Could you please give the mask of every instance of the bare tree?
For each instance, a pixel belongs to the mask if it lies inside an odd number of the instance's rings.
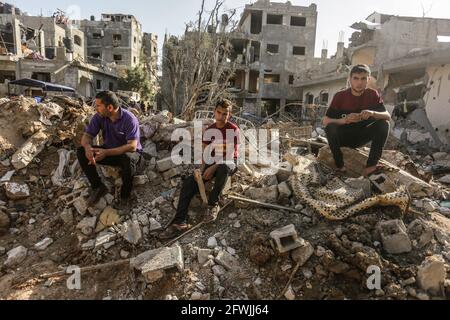
[[[230,79],[234,76],[235,66],[229,59],[233,49],[229,30],[234,28],[236,23],[232,21],[235,11],[219,20],[224,0],[216,0],[214,7],[210,12],[205,10],[205,1],[203,0],[198,15],[197,21],[186,24],[186,31],[183,37],[179,38],[173,37],[166,42],[163,57],[164,68],[163,73],[164,81],[169,84],[170,94],[166,94],[164,98],[169,105],[172,112],[188,119],[192,119],[198,100],[203,96],[206,104],[211,104],[220,98],[227,98],[227,89]]]

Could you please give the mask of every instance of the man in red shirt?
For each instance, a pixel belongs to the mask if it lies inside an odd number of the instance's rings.
[[[331,150],[338,170],[338,172],[346,172],[341,147],[359,148],[371,142],[371,148],[366,168],[362,174],[367,177],[375,172],[380,159],[390,131],[390,116],[385,107],[382,99],[377,91],[367,87],[371,73],[370,68],[366,65],[355,65],[350,72],[350,80],[351,88],[337,93],[332,102],[323,121],[329,144]]]
[[[228,121],[231,117],[232,104],[227,100],[222,100],[217,103],[215,110],[215,123],[207,128],[203,135],[203,145],[204,155],[202,158],[202,165],[201,169],[204,181],[209,181],[215,178],[214,188],[209,196],[208,203],[208,207],[204,221],[207,223],[215,221],[220,210],[218,203],[219,197],[225,186],[227,179],[237,171],[237,165],[239,142],[239,128],[234,124]],[[183,183],[176,215],[170,226],[158,237],[161,239],[171,239],[191,228],[188,222],[188,208],[193,197],[199,193],[199,188],[194,176],[190,176]]]

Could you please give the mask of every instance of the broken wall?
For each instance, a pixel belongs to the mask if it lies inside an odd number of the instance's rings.
[[[413,21],[405,21],[393,16],[389,21],[382,25],[382,29],[375,32],[374,41],[378,48],[375,63],[377,65],[387,61],[402,57],[414,49],[425,48],[435,48],[435,49],[448,47],[448,44],[438,43],[438,35],[450,35],[450,20],[438,19],[417,19]]]
[[[430,89],[425,96],[424,99],[426,103],[426,109],[428,117],[435,128],[444,126],[441,130],[445,127],[450,130],[450,116],[449,118],[450,110],[450,63],[445,65],[435,66],[431,66],[427,68],[427,73],[429,76],[428,88]],[[447,135],[448,137],[448,130]]]

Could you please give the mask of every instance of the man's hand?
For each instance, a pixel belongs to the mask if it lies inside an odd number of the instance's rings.
[[[362,121],[362,115],[358,113],[354,113],[347,115],[347,117],[345,119],[346,124],[348,124],[357,123]]]
[[[89,165],[96,165],[95,156],[93,148],[89,146],[90,147],[85,147],[85,155],[86,157],[89,161]]]
[[[203,178],[205,181],[209,181],[213,178],[215,173],[217,169],[217,165],[214,165],[205,170],[205,172],[203,174]]]
[[[108,155],[108,150],[104,149],[94,148],[93,151],[95,155],[94,161],[97,162],[99,162],[105,159]]]
[[[362,120],[367,120],[375,116],[375,112],[373,111],[368,110],[364,110],[363,112],[362,110],[361,116]]]

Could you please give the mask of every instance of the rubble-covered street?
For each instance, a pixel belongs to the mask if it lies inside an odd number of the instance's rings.
[[[161,243],[156,236],[173,218],[182,180],[193,168],[189,166],[176,166],[170,161],[171,134],[175,128],[189,127],[193,124],[174,118],[167,112],[146,116],[139,113],[147,161],[145,171],[135,177],[137,200],[130,216],[121,216],[111,205],[120,182],[117,173],[103,166],[101,171],[109,182],[110,192],[95,207],[87,208],[88,184],[78,165],[73,152],[80,138],[80,130],[93,109],[70,98],[61,98],[36,106],[33,101],[22,98],[17,101],[1,100],[0,119],[2,123],[0,218],[0,294],[2,299],[177,299],[181,300],[238,299],[446,299],[449,289],[448,275],[450,254],[450,191],[446,174],[433,175],[433,168],[450,162],[450,154],[439,152],[429,155],[414,154],[412,159],[398,151],[385,151],[384,160],[393,169],[385,172],[385,178],[372,183],[363,179],[333,177],[329,169],[326,148],[320,151],[318,158],[303,146],[282,145],[285,162],[274,172],[265,163],[260,166],[243,165],[233,178],[224,198],[228,205],[214,224],[201,226],[176,242]],[[82,267],[82,290],[67,290],[68,266]],[[382,280],[380,291],[367,288],[368,270],[372,265],[381,268]],[[191,207],[190,215],[193,225],[201,221],[204,209],[199,196]],[[364,158],[364,151],[348,151],[353,170],[358,171],[358,157]],[[399,181],[408,189],[405,203],[392,181]],[[364,201],[372,198],[378,201],[358,209]],[[264,127],[283,127],[287,124],[274,122]],[[317,139],[305,139],[312,146],[321,142]],[[399,150],[396,140],[392,138],[393,149]],[[308,189],[298,188],[299,182]],[[393,195],[383,199],[382,194]]]

